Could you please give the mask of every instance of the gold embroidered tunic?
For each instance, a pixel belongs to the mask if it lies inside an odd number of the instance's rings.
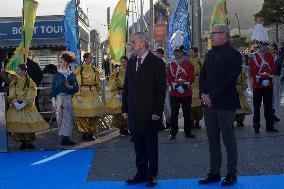
[[[121,67],[120,68],[118,73],[114,72],[111,74],[110,79],[110,97],[107,99],[106,104],[106,108],[107,114],[111,114],[112,115],[121,113],[122,99],[118,96],[119,94],[122,98],[122,94],[125,76],[126,69]]]
[[[90,65],[88,65],[84,64],[83,66],[79,67],[75,70],[75,72],[79,87],[79,91],[77,92],[73,98],[73,113],[75,117],[92,117],[104,115],[104,111],[103,104],[99,95],[100,95],[101,91],[100,74],[98,69]],[[82,100],[81,102],[78,101],[77,96],[80,96]]]
[[[29,78],[29,84],[24,88],[25,83],[26,79],[23,77],[18,77],[9,85],[9,94],[8,99],[10,106],[7,112],[7,132],[26,133],[32,133],[41,131],[45,130],[49,128],[49,124],[44,120],[37,110],[35,106],[35,98],[37,94],[36,84]],[[26,105],[22,110],[17,110],[14,104],[15,102],[26,103]]]
[[[241,114],[248,115],[252,113],[252,111],[248,103],[245,95],[244,94],[248,86],[247,85],[246,69],[243,65],[242,71],[237,81],[237,90],[239,94],[240,106],[242,107],[239,109],[237,109],[235,114],[237,115]]]
[[[192,104],[191,106],[192,108],[197,107],[201,107],[201,104],[199,96],[199,76],[203,62],[202,61],[199,57],[195,57],[197,58],[190,58],[191,63],[194,65],[195,75],[195,79],[191,86],[192,88],[193,93],[192,96]]]

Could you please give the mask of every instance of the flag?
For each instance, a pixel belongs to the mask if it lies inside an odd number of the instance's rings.
[[[214,7],[213,12],[211,16],[211,20],[209,28],[209,31],[210,33],[214,25],[219,24],[223,24],[227,25],[229,24],[228,19],[227,11],[226,6],[226,1],[228,0],[221,0],[221,1],[217,3]],[[211,41],[209,37],[208,38],[208,49],[211,49],[212,47]]]
[[[183,44],[185,52],[185,55],[189,55],[189,50],[191,42],[190,30],[189,29],[190,25],[190,21],[188,9],[188,5],[187,0],[179,0],[179,2],[175,10],[170,18],[169,28],[168,39],[171,39],[173,34],[179,30],[180,31],[183,33],[183,40],[184,38]],[[171,43],[168,43],[168,57],[172,57],[173,53],[173,49],[172,48]]]
[[[16,69],[19,64],[25,64],[27,60],[28,53],[30,44],[31,44],[34,28],[35,21],[36,17],[36,11],[38,6],[38,2],[35,0],[23,0],[23,18],[24,16],[22,27],[23,38],[21,43],[20,43],[19,47],[17,47],[14,54],[7,64],[6,70],[11,73],[15,73]]]
[[[126,7],[126,0],[120,0],[117,5],[114,11],[112,16],[111,21],[109,32],[109,40],[110,48],[109,46],[110,53],[112,60],[116,63],[120,62],[120,58],[125,55],[126,41],[127,28],[126,21],[127,8]]]
[[[80,53],[80,45],[79,32],[78,21],[77,23],[78,18],[78,14],[76,0],[70,0],[66,5],[64,15],[64,34],[65,40],[67,47],[68,50],[74,53],[76,57],[76,61],[75,64],[79,66],[81,57]]]

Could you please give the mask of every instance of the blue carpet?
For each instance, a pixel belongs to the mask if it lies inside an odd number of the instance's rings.
[[[146,188],[145,184],[141,184],[133,186],[126,186],[124,181],[94,182],[86,182],[88,172],[95,152],[94,150],[78,150],[76,151],[50,151],[32,152],[6,153],[0,154],[0,189],[43,189],[47,188],[52,189],[119,189],[139,189]],[[238,183],[231,187],[225,187],[232,189],[284,189],[284,175],[269,175],[267,176],[242,176],[238,177]],[[197,185],[198,179],[171,179],[167,180],[159,180],[158,184],[154,189],[210,189],[221,188],[219,183],[217,183],[203,186]],[[46,158],[54,157],[55,155],[59,156],[61,153],[61,156],[48,161]]]

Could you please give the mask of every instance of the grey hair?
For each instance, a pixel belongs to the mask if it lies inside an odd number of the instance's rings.
[[[133,36],[135,35],[139,36],[139,37],[142,43],[143,42],[145,44],[145,48],[148,49],[150,44],[149,45],[150,41],[149,35],[145,34],[147,33],[141,32],[137,32],[132,35]]]
[[[228,26],[223,24],[217,24],[212,27],[215,28],[220,31],[226,34],[227,38],[230,39],[230,30]]]

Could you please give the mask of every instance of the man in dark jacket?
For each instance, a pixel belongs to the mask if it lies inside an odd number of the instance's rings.
[[[156,56],[150,51],[148,50],[149,40],[145,33],[139,32],[133,35],[131,39],[132,44],[131,48],[135,56],[133,56],[127,66],[122,102],[122,112],[124,117],[128,118],[129,128],[134,140],[134,145],[136,157],[137,174],[132,178],[127,180],[127,184],[135,184],[143,182],[147,182],[147,186],[156,186],[158,170],[158,124],[163,112],[166,86],[166,80],[165,65],[161,59]]]
[[[239,105],[238,92],[237,94],[236,83],[242,68],[242,55],[229,44],[230,30],[226,25],[215,25],[210,33],[210,37],[212,41],[213,48],[206,55],[204,64],[202,67],[199,80],[200,84],[200,93],[201,101],[204,106],[204,114],[206,130],[209,143],[210,161],[210,172],[207,177],[199,181],[200,184],[207,184],[213,182],[217,182],[221,180],[220,171],[222,160],[220,137],[220,132],[221,132],[227,153],[227,176],[222,182],[221,186],[227,186],[235,184],[237,181],[236,173],[237,163],[237,145],[234,133],[234,116],[236,109]]]

